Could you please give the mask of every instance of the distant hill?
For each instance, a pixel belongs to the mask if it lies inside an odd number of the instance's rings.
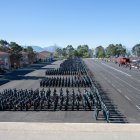
[[[41,52],[46,50],[45,49],[39,46],[32,46],[33,50],[37,52]]]
[[[44,47],[36,46],[34,46],[32,45],[33,50],[37,52],[47,51],[50,52],[55,52],[56,48],[62,48],[62,47],[55,45],[50,46],[46,47],[42,48]],[[25,48],[26,48],[26,46],[22,46]]]
[[[52,46],[45,47],[44,49],[47,51],[51,52],[55,52],[56,48],[63,48],[61,47],[56,45],[52,45]]]

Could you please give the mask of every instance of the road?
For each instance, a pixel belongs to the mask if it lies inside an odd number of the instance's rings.
[[[103,95],[107,95],[116,107],[116,110],[119,110],[122,115],[124,116],[125,120],[125,121],[133,123],[140,123],[140,71],[137,70],[133,68],[130,71],[129,68],[121,67],[118,66],[118,65],[111,62],[105,62],[100,60],[92,59],[86,59],[84,60],[87,65],[92,73],[95,79],[95,80],[101,88],[103,92]]]

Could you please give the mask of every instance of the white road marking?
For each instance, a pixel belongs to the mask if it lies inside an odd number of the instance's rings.
[[[125,98],[126,98],[130,101],[132,100],[127,96],[125,94]]]
[[[138,91],[139,91],[139,95],[140,93],[140,89],[137,88],[133,86],[127,82],[121,79],[117,76],[114,75],[107,70],[103,69],[102,67],[98,65],[99,67],[107,72],[114,77],[120,80],[132,88]]]
[[[119,89],[116,90],[119,91],[121,93],[123,92]]]
[[[136,78],[131,77],[131,79],[133,79],[140,83],[140,80],[134,79]]]
[[[132,76],[131,75],[124,72],[115,68],[111,66],[109,66],[103,63],[100,63],[110,68],[119,72],[128,76]]]
[[[135,78],[131,76],[133,75],[130,75],[124,72],[114,68],[114,67],[108,66],[107,64],[101,63],[104,65],[108,67],[109,67],[113,68],[113,69],[125,74],[125,75],[130,76],[128,77],[134,80],[135,80],[140,83],[140,80],[139,80]],[[134,66],[133,65],[133,67],[134,67]]]
[[[134,89],[140,92],[140,89],[138,89],[127,82],[114,75],[113,76],[115,77],[128,85]]]
[[[137,104],[136,106],[140,111],[140,108]]]
[[[116,85],[112,84],[113,87],[116,87],[114,86]]]

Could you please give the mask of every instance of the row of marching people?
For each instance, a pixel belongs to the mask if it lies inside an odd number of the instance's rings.
[[[64,111],[71,110],[93,110],[94,108],[95,101],[92,99],[94,98],[92,94],[87,94],[87,92],[81,93],[81,91],[80,90],[76,91],[74,89],[71,91],[70,92],[67,88],[65,92],[62,88],[58,91],[55,88],[53,91],[49,88],[46,92],[43,88],[40,92],[39,89],[37,89],[33,91],[32,89],[30,90],[22,90],[12,89],[4,90],[0,95],[0,110],[4,111],[5,110],[18,111],[22,111],[35,110],[33,111],[40,110],[55,110],[53,111],[60,110],[66,110]]]
[[[64,62],[60,64],[60,68],[56,69],[47,69],[46,71],[46,75],[81,75],[86,74],[86,72],[85,68],[81,59],[77,58],[73,59],[68,59],[64,61]]]
[[[86,74],[86,71],[84,69],[80,69],[66,68],[60,68],[56,69],[50,69],[46,70],[46,73],[44,74],[49,75],[82,75]]]
[[[55,110],[53,111],[63,110],[67,111],[68,110],[94,110],[96,119],[98,119],[99,112],[102,111],[103,114],[108,123],[109,122],[109,118],[110,116],[109,111],[107,107],[103,101],[99,93],[94,91],[93,91],[92,87],[90,91],[85,89],[84,92],[82,92],[78,89],[76,92],[73,88],[71,92],[68,88],[65,91],[61,88],[59,91],[55,89],[51,90],[49,87],[47,91],[45,91],[44,88],[41,90],[37,89],[35,90],[31,89],[31,90],[24,89],[26,90],[19,89],[21,90],[13,89],[7,89],[0,93],[0,110],[3,111],[7,110],[10,111],[26,111],[30,110],[35,111],[40,110]]]
[[[47,77],[40,81],[40,87],[90,87],[91,85],[91,81],[89,77],[87,76],[80,76],[82,77],[76,76],[73,76],[69,77]]]
[[[105,119],[108,123],[110,122],[109,117],[110,119],[110,112],[107,106],[104,102],[104,100],[103,100],[101,95],[100,94],[98,90],[95,86],[92,85],[91,87],[91,91],[94,95],[96,98],[94,98],[95,100],[95,107],[94,105],[95,117],[97,121],[98,119],[99,114],[101,111]]]
[[[21,90],[13,89],[6,89],[1,93],[0,94],[0,110],[17,110],[17,109],[19,110],[20,108],[21,112],[24,108],[24,110],[28,110],[35,99],[38,97],[39,93],[39,89],[38,89],[34,91],[32,89],[30,90],[24,89],[26,90],[19,89]]]
[[[60,68],[67,68],[75,70],[80,69],[82,70],[83,68],[83,64],[81,59],[79,58],[73,58],[75,59],[70,58],[64,61],[64,62],[60,64]]]

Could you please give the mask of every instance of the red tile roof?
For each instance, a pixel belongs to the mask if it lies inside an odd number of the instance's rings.
[[[3,52],[0,51],[0,55],[10,56],[9,55],[9,53]]]
[[[46,58],[50,57],[51,53],[47,51],[43,51],[38,53],[37,52],[37,57],[39,58],[43,58],[41,59]]]

